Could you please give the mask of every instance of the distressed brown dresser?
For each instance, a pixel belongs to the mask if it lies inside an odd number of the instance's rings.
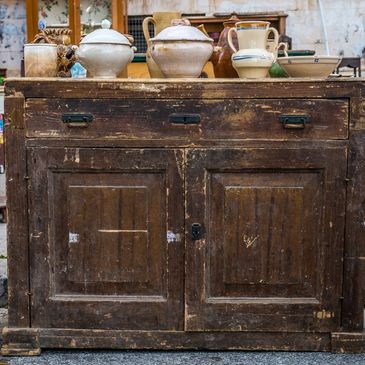
[[[191,348],[218,349],[364,351],[363,323],[365,235],[365,86],[363,81],[348,80],[222,81],[213,80],[128,81],[29,79],[8,79],[6,86],[6,119],[7,186],[9,217],[9,325],[3,332],[3,354],[38,354],[41,348],[135,348],[172,349]]]

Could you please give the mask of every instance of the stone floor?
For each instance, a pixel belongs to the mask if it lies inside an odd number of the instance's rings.
[[[236,351],[218,352],[187,351],[183,352],[141,351],[77,351],[44,351],[39,357],[33,358],[0,358],[0,365],[4,364],[15,365],[127,365],[365,365],[365,354],[349,355],[345,355],[325,353],[305,353],[283,352],[240,352]]]

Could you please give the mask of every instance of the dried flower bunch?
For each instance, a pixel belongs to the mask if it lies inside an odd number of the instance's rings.
[[[58,44],[69,45],[71,42],[70,34],[71,36],[71,30],[66,28],[47,28],[40,30],[40,31],[35,37],[33,41],[33,43],[47,43]]]

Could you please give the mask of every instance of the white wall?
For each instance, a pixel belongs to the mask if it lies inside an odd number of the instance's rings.
[[[287,19],[287,34],[293,38],[293,49],[314,49],[319,54],[325,52],[323,34],[318,5],[318,0],[129,0],[129,15],[151,14],[155,11],[167,11],[178,10],[184,13],[205,13],[209,16],[215,12],[259,12],[284,11],[289,15]],[[325,15],[329,36],[329,47],[332,54],[342,54],[348,57],[361,55],[364,59],[363,50],[365,46],[365,0],[322,0],[325,11]],[[25,14],[25,0],[0,0],[0,68],[7,68],[9,76],[18,75],[20,71],[20,61],[22,57],[22,52],[26,29]]]
[[[287,34],[293,38],[293,49],[315,49],[318,55],[325,52],[324,37],[317,0],[179,0],[129,0],[129,15],[148,14],[157,11],[179,10],[185,13],[194,13],[203,12],[209,15],[215,12],[257,12],[284,11],[289,15],[287,19]],[[330,54],[340,54],[348,57],[355,56],[363,56],[363,50],[365,46],[365,0],[322,0],[329,37]]]
[[[7,68],[7,72],[8,76],[18,76],[20,73],[20,65],[23,54],[23,45],[25,41],[26,22],[25,17],[25,0],[0,0],[0,68]]]

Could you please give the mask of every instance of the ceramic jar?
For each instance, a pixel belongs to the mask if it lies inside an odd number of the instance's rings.
[[[235,28],[231,28],[228,33],[228,42],[234,53],[232,56],[232,65],[237,71],[240,78],[260,78],[267,77],[268,73],[276,58],[275,55],[267,50],[269,33],[274,33],[273,49],[277,49],[279,41],[279,35],[276,29],[269,27],[270,23],[263,21],[243,21],[236,23]],[[236,49],[232,37],[233,33],[236,33],[238,38],[239,50]]]
[[[172,20],[181,18],[181,12],[155,12],[152,17],[148,17],[143,20],[142,26],[145,39],[148,47],[146,53],[146,61],[149,73],[151,78],[161,78],[165,77],[153,59],[151,53],[151,49],[149,40],[150,38],[149,28],[149,24],[153,24],[154,28],[154,35],[156,36],[164,29],[171,25]]]
[[[107,20],[103,20],[102,25],[102,29],[98,29],[92,32],[82,39],[76,53],[79,61],[94,78],[116,78],[119,73],[122,72],[133,59],[135,47],[132,47],[127,37],[114,30],[110,29],[111,23]]]
[[[213,65],[214,73],[216,78],[238,78],[237,72],[232,65],[232,61],[231,59],[233,52],[231,48],[228,43],[228,33],[230,28],[234,27],[239,20],[237,16],[233,15],[230,19],[223,23],[224,27],[219,37],[218,43],[214,50],[211,60]],[[236,33],[232,33],[232,41],[235,47],[238,48],[238,42]]]
[[[57,44],[37,43],[33,43],[31,44],[24,44],[24,59],[25,77],[57,77]]]
[[[168,78],[195,78],[200,76],[205,65],[212,55],[213,49],[213,39],[208,37],[196,28],[191,26],[188,20],[182,19],[171,22],[173,25],[163,30],[155,37],[150,39],[151,45],[151,53],[154,60],[161,70],[164,76]]]

